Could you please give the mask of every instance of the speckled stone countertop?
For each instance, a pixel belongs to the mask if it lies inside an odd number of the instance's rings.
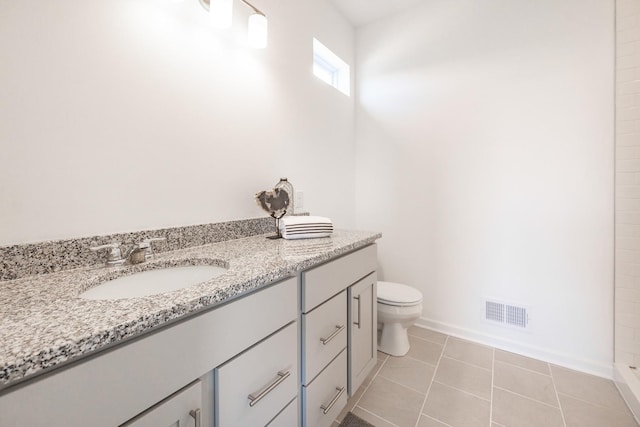
[[[381,234],[371,232],[338,230],[329,238],[303,240],[269,240],[263,235],[205,245],[156,254],[155,259],[134,266],[118,267],[92,267],[32,276],[0,282],[0,391],[15,383],[129,338],[140,335],[168,322],[196,313],[333,258],[374,242]],[[82,292],[107,280],[135,272],[170,266],[205,264],[229,267],[225,273],[211,280],[189,288],[151,296],[116,300],[89,300],[78,297]]]

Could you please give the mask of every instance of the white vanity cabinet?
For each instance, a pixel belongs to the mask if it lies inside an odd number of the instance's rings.
[[[0,427],[185,427],[329,427],[375,364],[376,354],[376,244],[371,244],[233,300],[156,329],[34,378],[0,393]]]
[[[213,427],[213,399],[213,370],[286,326],[297,324],[298,280],[289,278],[218,307],[118,346],[111,350],[104,351],[93,357],[73,364],[67,369],[62,368],[25,384],[0,396],[0,427],[115,427],[152,413],[154,408],[159,409],[167,398],[199,378],[203,380],[201,414],[203,427]],[[290,352],[297,353],[297,337],[286,342]],[[172,415],[154,425],[171,427],[174,422]]]
[[[346,404],[348,396],[354,392],[375,365],[377,341],[376,326],[376,244],[368,246],[305,271],[301,272],[301,310],[302,350],[301,365],[302,369],[301,384],[302,393],[301,416],[303,427],[326,427],[331,425]]]

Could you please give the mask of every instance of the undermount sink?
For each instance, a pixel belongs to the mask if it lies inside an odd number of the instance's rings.
[[[154,295],[191,287],[226,273],[227,269],[223,267],[207,265],[190,265],[188,266],[175,266],[139,272],[113,279],[91,288],[80,294],[81,298],[92,300],[111,300],[140,297]]]

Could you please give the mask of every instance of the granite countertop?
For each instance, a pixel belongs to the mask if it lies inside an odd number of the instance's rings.
[[[161,325],[196,313],[333,258],[374,242],[382,234],[370,232],[337,230],[330,238],[302,240],[269,240],[262,235],[156,254],[155,259],[134,266],[81,268],[62,272],[37,275],[0,282],[0,391],[13,384],[127,339],[148,332]],[[135,272],[170,266],[205,264],[229,267],[224,274],[201,284],[188,288],[157,295],[117,300],[89,300],[78,297],[82,292],[107,280]]]

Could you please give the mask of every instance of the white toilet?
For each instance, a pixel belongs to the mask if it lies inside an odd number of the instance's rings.
[[[391,282],[377,281],[377,301],[378,329],[382,331],[378,341],[378,351],[394,356],[402,356],[406,355],[410,347],[407,330],[421,316],[423,307],[422,302],[423,297],[420,291],[407,285]]]

